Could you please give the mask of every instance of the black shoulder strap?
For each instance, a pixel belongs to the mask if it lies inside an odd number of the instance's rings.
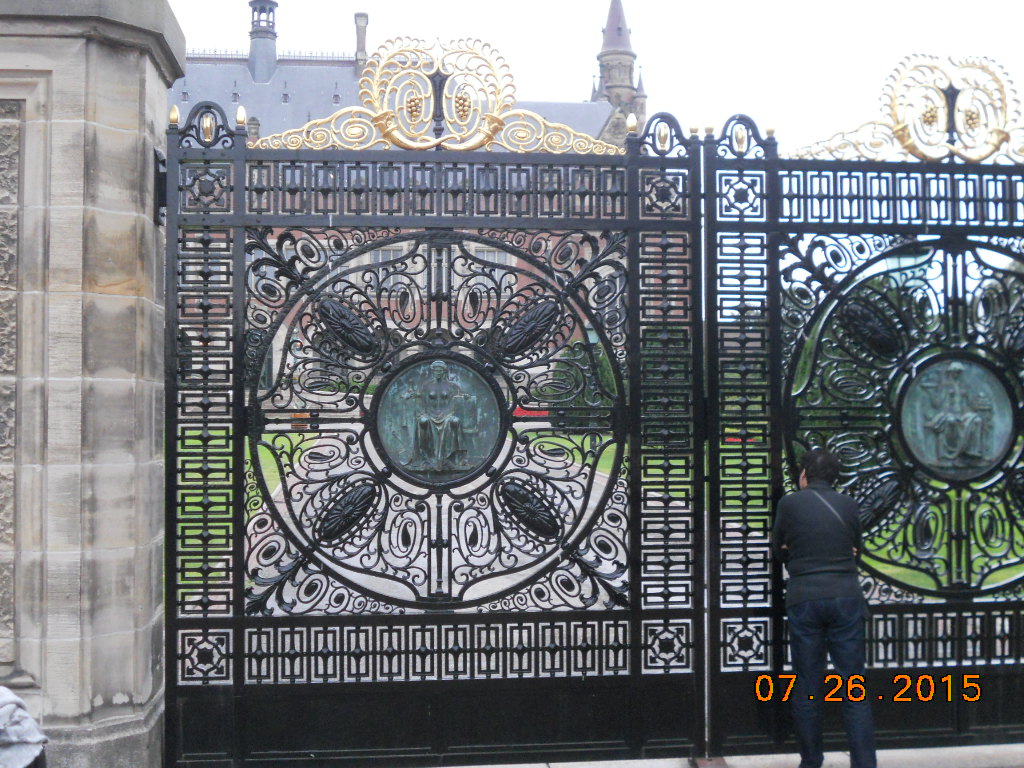
[[[820,499],[840,522],[845,529],[853,536],[853,532],[848,525],[835,508],[827,499],[815,490],[812,489],[812,493]]]

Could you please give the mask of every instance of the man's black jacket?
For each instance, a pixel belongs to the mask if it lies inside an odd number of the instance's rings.
[[[815,481],[803,489],[785,496],[779,503],[772,534],[773,553],[786,564],[789,575],[786,599],[787,607],[812,599],[863,596],[858,581],[854,549],[859,550],[861,543],[861,527],[858,504],[853,498],[835,491],[826,483]],[[838,514],[833,514],[824,500],[829,502]]]

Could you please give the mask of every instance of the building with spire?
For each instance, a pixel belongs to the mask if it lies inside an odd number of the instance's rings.
[[[184,76],[170,88],[169,101],[186,113],[196,101],[215,101],[231,112],[234,104],[246,107],[250,137],[266,136],[301,126],[312,120],[326,117],[345,107],[359,104],[359,80],[367,60],[368,14],[354,13],[354,54],[302,53],[279,52],[277,48],[277,22],[278,0],[249,0],[250,15],[249,52],[209,51],[188,51]],[[574,102],[517,101],[518,106],[592,136],[622,146],[626,135],[626,118],[631,111],[643,122],[646,97],[641,83],[633,87],[633,73],[636,54],[632,51],[621,0],[611,0],[601,51],[598,55],[600,75],[589,100]]]
[[[646,119],[646,98],[641,75],[634,86],[634,67],[637,57],[630,42],[630,30],[627,25],[621,0],[611,0],[607,19],[603,32],[603,41],[601,50],[597,57],[599,64],[599,80],[592,93],[591,102],[605,101],[613,107],[605,125],[597,138],[621,146],[625,139],[628,114],[635,114],[639,125],[643,125]]]

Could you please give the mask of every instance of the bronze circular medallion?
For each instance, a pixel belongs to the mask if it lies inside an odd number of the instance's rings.
[[[984,475],[1001,463],[1015,440],[1014,410],[1010,394],[997,375],[984,364],[960,357],[943,357],[925,366],[906,386],[900,416],[904,440],[913,457],[933,475],[951,481],[966,481]]]
[[[495,384],[469,366],[449,358],[417,361],[405,367],[386,383],[380,393],[376,410],[376,429],[378,442],[389,464],[401,475],[428,486],[454,485],[471,478],[489,465],[499,447],[502,436],[502,413]]]

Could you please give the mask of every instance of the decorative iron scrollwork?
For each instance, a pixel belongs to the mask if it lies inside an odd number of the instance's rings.
[[[916,159],[930,161],[956,159],[966,162],[992,161],[1018,163],[1024,161],[1024,131],[1013,90],[1005,71],[995,61],[978,57],[945,60],[932,56],[911,56],[904,60],[889,77],[883,92],[885,118],[869,122],[852,131],[837,134],[830,139],[810,145],[793,154],[796,158],[858,159],[888,161]]]
[[[845,489],[859,501],[865,525],[863,565],[878,579],[921,594],[949,596],[1005,592],[1024,579],[1024,521],[1018,464],[1024,449],[1024,427],[1018,410],[1024,388],[1024,360],[1015,352],[1020,313],[1024,308],[1023,253],[995,240],[908,241],[897,238],[813,235],[790,241],[784,260],[783,330],[790,365],[786,388],[791,457],[798,446],[827,445],[843,458]]]
[[[176,123],[171,123],[171,129],[178,129],[178,145],[183,148],[200,148],[207,149],[214,148],[227,149],[235,146],[235,141],[244,135],[244,128],[237,130],[231,126],[222,108],[214,102],[205,101],[197,104],[192,108],[182,126],[178,127]]]
[[[648,120],[643,132],[639,137],[639,141],[644,153],[661,157],[682,157],[686,155],[690,144],[674,116],[667,113],[657,113]]]
[[[345,107],[327,118],[311,121],[302,127],[254,140],[249,146],[261,148],[298,148],[393,149],[500,150],[518,152],[617,154],[624,150],[560,124],[549,122],[538,114],[516,107],[512,77],[502,56],[493,47],[476,40],[463,39],[433,46],[420,39],[402,38],[386,42],[368,61],[360,82],[361,106]]]
[[[774,151],[775,140],[771,130],[767,131],[767,136],[763,137],[753,120],[748,116],[740,114],[733,116],[727,120],[716,142],[715,150],[718,157],[726,159],[763,159],[766,155],[766,149],[771,146]]]
[[[252,469],[250,500],[247,611],[267,615],[457,609],[546,610],[628,605],[624,431],[625,301],[624,238],[577,233],[358,232],[339,229],[250,230],[249,234],[247,366],[249,452]]]

